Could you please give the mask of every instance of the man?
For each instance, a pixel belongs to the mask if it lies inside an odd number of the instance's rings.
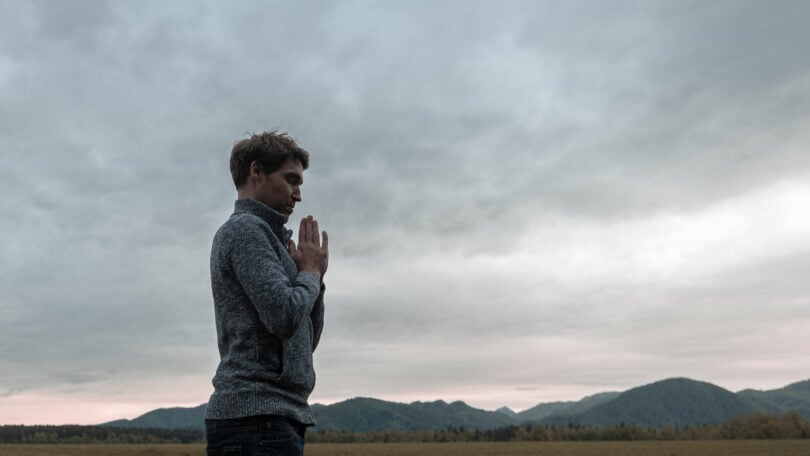
[[[297,244],[291,240],[291,232],[284,227],[300,198],[303,173],[309,163],[309,154],[285,134],[272,131],[254,135],[235,144],[231,152],[230,169],[238,195],[234,212],[216,233],[212,247],[210,264],[220,362],[213,380],[215,390],[209,401],[205,417],[208,455],[303,455],[305,427],[315,424],[308,400],[315,383],[312,355],[318,344],[323,326],[323,279],[328,263],[328,237],[324,230],[322,245],[317,221],[310,216],[301,219]]]

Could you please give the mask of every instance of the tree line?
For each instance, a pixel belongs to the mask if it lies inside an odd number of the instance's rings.
[[[789,412],[779,416],[765,413],[756,413],[746,417],[737,416],[725,423],[698,426],[651,428],[630,424],[602,427],[595,427],[570,424],[566,426],[524,425],[515,425],[483,431],[451,426],[441,430],[416,432],[410,431],[391,431],[359,433],[314,430],[307,433],[307,442],[312,443],[460,442],[542,441],[629,441],[652,440],[714,440],[737,439],[810,439],[810,422],[797,412]]]
[[[32,426],[16,425],[2,425],[0,429],[0,443],[15,444],[130,444],[181,443],[203,443],[205,439],[204,432],[197,430],[169,429],[150,428],[146,429],[72,425],[55,426],[51,425],[36,425]]]
[[[759,413],[747,416],[737,416],[725,423],[698,426],[651,428],[628,424],[604,427],[595,427],[570,424],[566,426],[524,425],[515,425],[483,431],[451,426],[444,429],[432,431],[393,431],[356,433],[311,429],[306,433],[307,443],[380,443],[413,442],[492,442],[515,441],[629,441],[652,440],[715,440],[738,439],[810,439],[810,422],[795,411],[781,415]],[[2,425],[0,429],[0,443],[15,444],[89,444],[205,443],[204,431],[185,429],[149,429],[70,425],[66,426],[46,426]]]

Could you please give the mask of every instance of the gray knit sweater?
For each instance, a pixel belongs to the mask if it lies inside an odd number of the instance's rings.
[[[286,217],[255,199],[236,200],[234,213],[215,234],[211,253],[210,266],[220,362],[213,380],[215,390],[208,403],[205,419],[224,419],[269,414],[286,416],[306,425],[315,424],[308,400],[315,383],[312,354],[318,343],[323,326],[323,292],[318,276],[308,272],[299,272],[287,249],[287,242],[292,233],[283,226]]]

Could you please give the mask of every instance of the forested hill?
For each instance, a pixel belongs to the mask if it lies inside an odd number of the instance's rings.
[[[573,401],[542,403],[514,415],[515,420],[519,422],[535,422],[550,416],[565,415],[574,415],[585,412],[596,406],[614,399],[621,394],[618,392],[605,392],[586,397],[578,401]]]
[[[450,426],[484,430],[507,426],[516,423],[513,419],[501,413],[481,410],[471,407],[460,401],[449,404],[443,401],[427,402],[416,402],[409,404],[395,403],[369,398],[356,398],[329,406],[317,405],[312,407],[317,420],[319,430],[361,432],[396,431],[423,431],[446,428]]]
[[[448,427],[487,430],[516,424],[531,423],[566,426],[570,424],[601,426],[632,424],[645,427],[686,426],[725,422],[736,416],[744,416],[756,412],[765,412],[777,415],[793,410],[810,420],[810,380],[795,383],[780,389],[767,391],[744,390],[736,394],[712,384],[683,378],[664,380],[622,392],[600,393],[578,401],[545,403],[519,413],[504,408],[500,411],[487,411],[474,408],[462,402],[447,403],[443,401],[403,403],[390,402],[371,398],[356,398],[329,405],[314,404],[313,409],[318,425],[315,430],[355,432],[390,431],[412,431],[444,429]],[[192,408],[159,409],[132,420],[118,420],[103,425],[127,428],[202,429],[205,404]]]
[[[737,394],[745,398],[759,408],[770,413],[781,413],[787,410],[793,410],[810,419],[810,380],[807,380],[789,385],[781,389],[770,391],[744,390]]]
[[[138,428],[191,429],[204,431],[204,415],[207,404],[202,404],[193,408],[185,408],[181,407],[156,409],[138,417],[132,420],[123,419],[105,423],[99,425],[105,427]]]
[[[630,423],[651,427],[663,427],[669,425],[680,427],[725,422],[737,415],[745,416],[762,410],[743,397],[712,384],[683,378],[677,378],[662,381],[629,390],[608,401],[577,415],[559,415],[546,418],[540,423],[564,425],[568,423],[602,427]]]

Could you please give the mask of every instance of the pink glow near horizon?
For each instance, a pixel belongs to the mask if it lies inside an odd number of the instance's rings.
[[[205,399],[195,402],[171,402],[172,391],[164,389],[160,395],[147,400],[143,394],[136,393],[129,397],[121,396],[93,396],[88,394],[46,393],[21,394],[4,397],[0,403],[0,425],[59,425],[68,424],[95,425],[119,419],[133,419],[155,409],[173,407],[195,407],[203,403]],[[559,384],[529,385],[518,387],[503,385],[474,386],[431,390],[414,390],[402,393],[368,394],[352,394],[345,396],[319,396],[317,389],[309,402],[329,405],[360,396],[401,403],[443,401],[450,403],[460,400],[473,407],[485,410],[493,410],[505,406],[516,412],[522,411],[541,403],[561,401],[576,401],[590,395],[611,391],[622,391],[649,383],[642,381],[637,384],[628,386]],[[709,380],[704,380],[734,392],[748,388],[766,390],[782,388],[793,382],[760,382],[756,384],[713,382]],[[145,400],[138,400],[134,397],[141,397]],[[664,379],[656,378],[650,382]]]
[[[156,408],[179,407],[195,407],[204,401],[193,403],[174,403],[157,400],[134,401],[125,397],[120,397],[61,394],[21,394],[4,398],[0,407],[0,425],[35,425],[44,424],[53,425],[70,424],[93,425],[120,419],[133,419]],[[470,387],[430,391],[412,391],[400,394],[358,394],[348,397],[330,397],[313,395],[310,402],[331,405],[357,396],[372,397],[387,401],[409,403],[417,401],[426,402],[441,400],[449,403],[460,400],[473,407],[489,410],[507,406],[517,412],[543,402],[577,400],[594,393],[616,389],[611,387],[598,388],[573,385],[547,385],[542,387],[530,387],[507,390],[474,388]]]
[[[165,407],[193,407],[200,404],[169,404],[157,402],[137,402],[127,401],[125,397],[118,401],[105,397],[77,396],[69,395],[23,394],[3,398],[0,408],[0,425],[32,425],[43,424],[56,425],[69,424],[94,425],[120,419],[132,419],[154,409]]]

